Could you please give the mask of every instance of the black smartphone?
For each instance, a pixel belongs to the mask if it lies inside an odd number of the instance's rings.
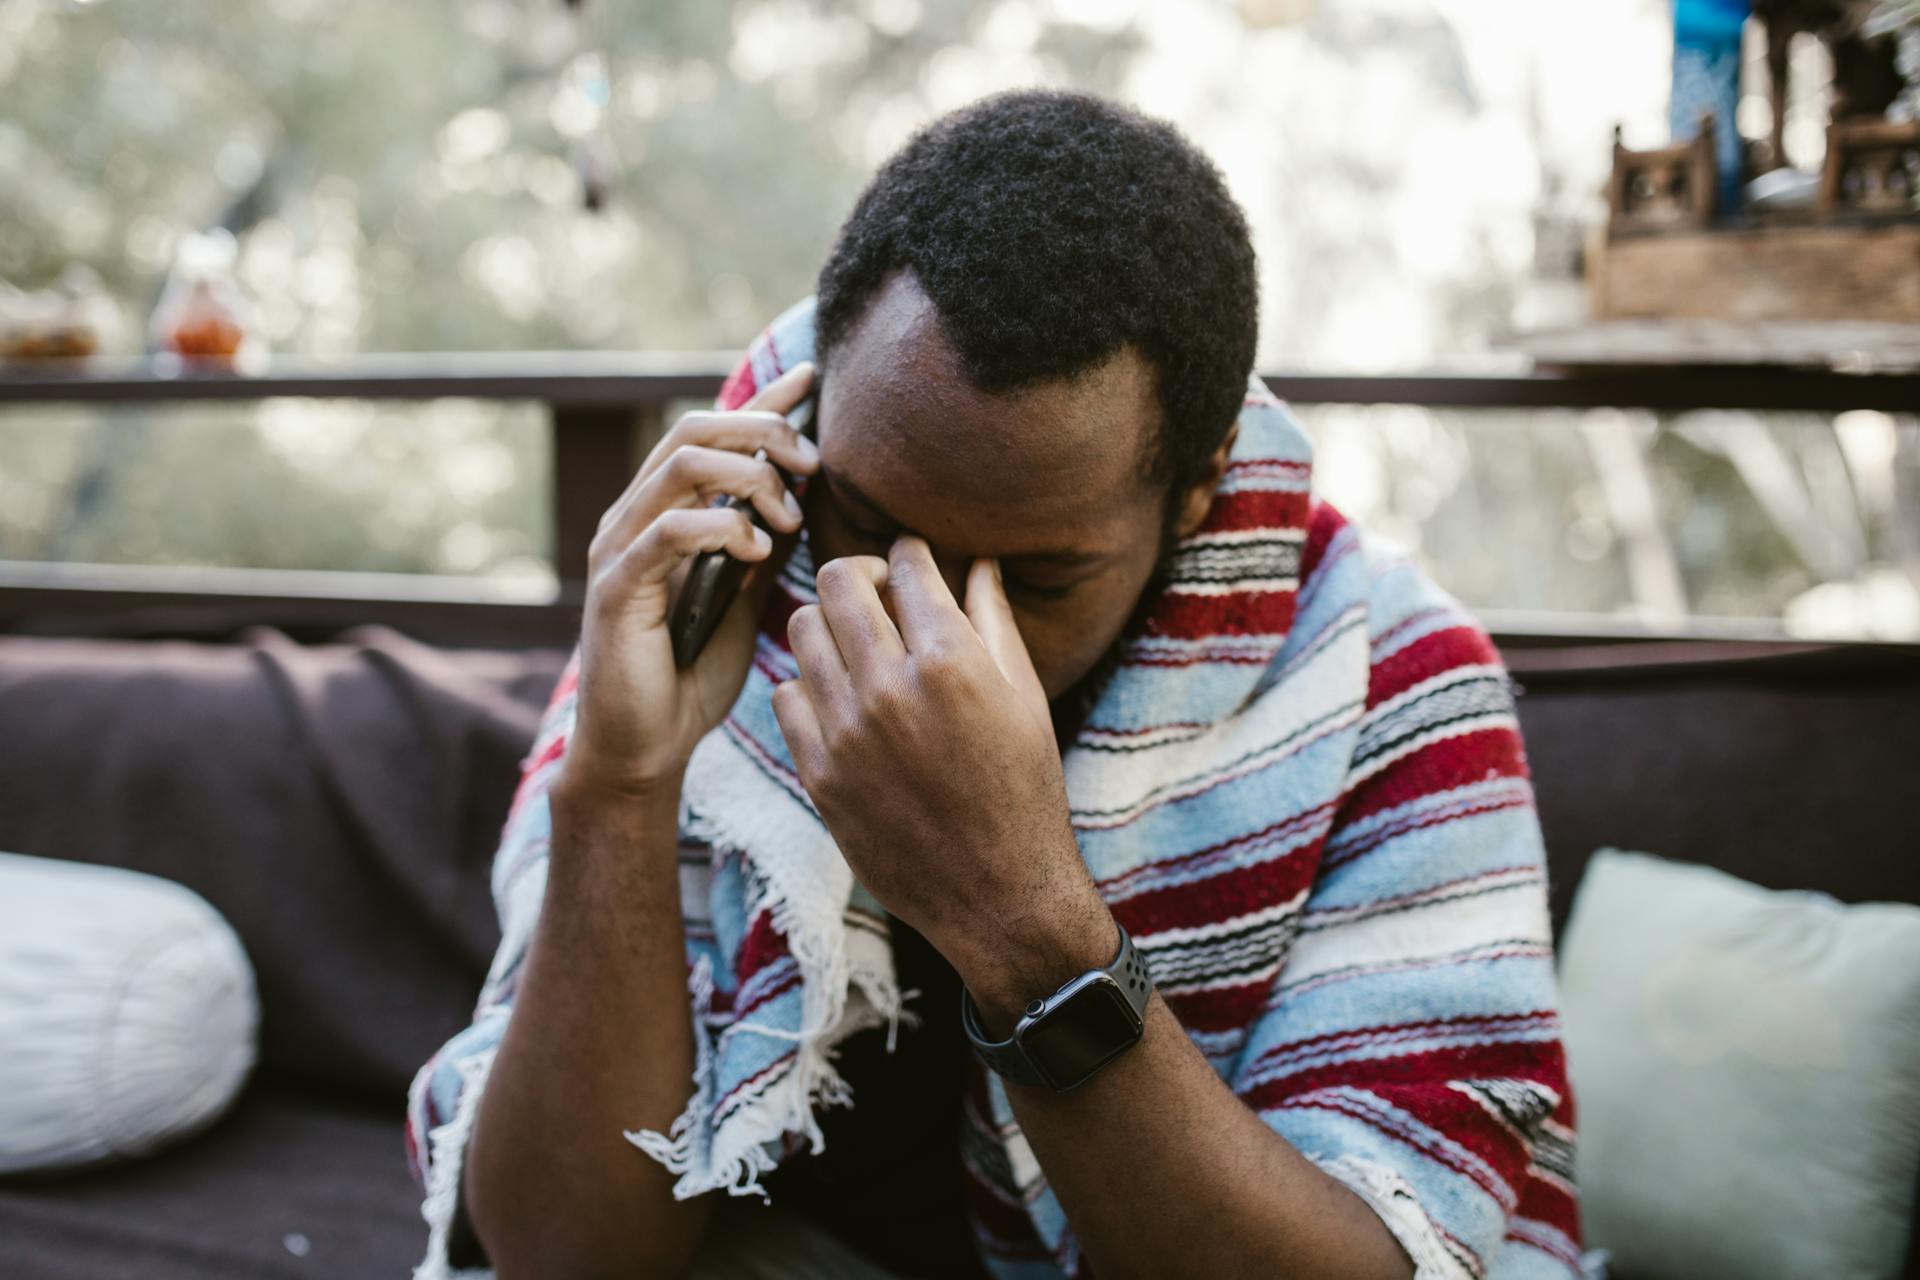
[[[695,661],[739,591],[748,564],[721,551],[710,551],[697,554],[669,611],[669,628],[676,666],[684,669]],[[811,390],[785,417],[799,433],[813,439],[815,392]],[[764,519],[749,499],[723,494],[710,505],[743,509],[754,524],[772,534]],[[776,463],[772,465],[790,490],[793,477]],[[753,455],[760,460],[768,457],[762,448]]]

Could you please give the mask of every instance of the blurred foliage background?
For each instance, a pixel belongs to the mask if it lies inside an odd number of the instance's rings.
[[[1215,159],[1250,216],[1262,268],[1262,369],[1330,371],[1525,367],[1502,348],[1515,332],[1580,318],[1582,243],[1605,210],[1600,191],[1616,121],[1632,146],[1664,142],[1670,42],[1665,0],[1602,0],[1576,7],[1498,0],[671,0],[619,5],[601,0],[255,0],[0,0],[0,280],[35,289],[77,261],[97,271],[114,308],[108,352],[136,353],[183,236],[217,226],[238,237],[238,273],[272,351],[326,359],[366,352],[607,348],[734,351],[812,283],[837,227],[873,168],[920,124],[994,89],[1041,82],[1104,91],[1174,122]],[[1804,633],[1920,636],[1920,423],[1902,416],[1477,412],[1299,406],[1317,436],[1322,490],[1352,515],[1425,554],[1442,580],[1482,609],[1761,619]],[[421,405],[275,400],[251,406],[41,407],[0,412],[0,559],[372,570],[551,581],[544,418],[537,406],[453,400]],[[1816,165],[1824,108],[1819,49],[1796,46],[1788,157]],[[1757,96],[1741,127],[1764,129]]]

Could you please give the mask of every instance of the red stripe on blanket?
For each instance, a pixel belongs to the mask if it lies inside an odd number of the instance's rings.
[[[1347,527],[1347,522],[1338,510],[1322,499],[1316,498],[1311,502],[1306,522],[1306,539],[1302,550],[1301,579],[1303,583],[1313,577],[1324,565],[1327,548],[1335,536]]]
[[[1462,1045],[1368,1058],[1347,1057],[1263,1080],[1242,1096],[1257,1109],[1266,1110],[1310,1092],[1344,1086],[1370,1090],[1452,1080],[1510,1077],[1541,1080],[1557,1091],[1565,1092],[1564,1054],[1557,1040],[1501,1039],[1489,1043]]]
[[[1512,727],[1493,726],[1446,737],[1417,748],[1348,792],[1339,818],[1340,825],[1349,826],[1372,815],[1400,807],[1420,798],[1499,778],[1528,779],[1520,737]]]
[[[748,1002],[735,1010],[736,1017],[744,1018],[768,1002],[800,985],[800,974],[796,965],[787,975],[764,990],[756,993]]]
[[[1179,640],[1197,640],[1226,635],[1283,635],[1293,620],[1295,589],[1289,588],[1270,591],[1236,591],[1222,595],[1202,595],[1168,591],[1161,596],[1143,627],[1144,635]],[[1186,659],[1152,657],[1145,659],[1130,653],[1127,660],[1131,665],[1182,665]]]
[[[718,394],[716,403],[721,410],[728,411],[740,408],[757,392],[751,357],[742,359],[724,381]]]
[[[1422,682],[1463,666],[1500,665],[1500,655],[1484,631],[1463,615],[1456,615],[1456,624],[1426,634],[1371,666],[1367,707],[1370,711]]]
[[[789,957],[790,953],[785,936],[776,929],[770,912],[758,911],[748,921],[746,933],[741,943],[736,966],[740,985],[745,985],[755,973],[769,964]]]
[[[1452,1082],[1509,1079],[1537,1083],[1564,1095],[1567,1089],[1563,1053],[1558,1043],[1505,1043],[1470,1046],[1388,1058],[1335,1063],[1257,1086],[1241,1096],[1260,1112],[1297,1106],[1336,1110],[1363,1121],[1468,1176],[1511,1208],[1530,1164],[1530,1148],[1514,1131]],[[1402,1130],[1388,1117],[1376,1116],[1370,1107],[1338,1093],[1341,1088],[1357,1089],[1382,1100],[1434,1130],[1490,1167],[1493,1175],[1439,1143]]]
[[[1131,890],[1140,881],[1176,873],[1210,857],[1235,849],[1249,848],[1265,843],[1277,843],[1324,823],[1330,815],[1333,805],[1320,805],[1301,813],[1292,814],[1245,834],[1142,864],[1118,875],[1096,881],[1102,895],[1110,900]],[[1311,853],[1318,843],[1304,843],[1288,853]]]
[[[1194,536],[1203,538],[1209,534],[1242,533],[1265,530],[1281,536],[1305,528],[1310,508],[1310,496],[1304,491],[1250,488],[1215,493],[1205,517]],[[1243,471],[1235,473],[1243,478],[1255,473]]]
[[[1490,1040],[1515,1042],[1511,1037],[1518,1033],[1534,1034],[1557,1019],[1552,1011],[1541,1010],[1518,1014],[1475,1015],[1367,1024],[1276,1043],[1263,1051],[1255,1065],[1255,1070],[1282,1057],[1328,1052],[1352,1055],[1369,1046],[1447,1033],[1479,1034]],[[1326,1083],[1312,1073],[1320,1068],[1310,1068],[1275,1079],[1308,1079],[1299,1089],[1326,1087]],[[1365,1061],[1370,1063],[1386,1059],[1370,1056]]]
[[[1578,1267],[1579,1250],[1570,1243],[1582,1239],[1578,1200],[1557,1183],[1530,1173],[1522,1180],[1515,1218],[1541,1223],[1566,1237],[1570,1246],[1566,1248],[1552,1248],[1537,1235],[1509,1233],[1507,1239],[1522,1239],[1572,1266]]]
[[[1312,883],[1320,847],[1317,840],[1248,865],[1228,868],[1206,877],[1137,894],[1112,905],[1113,914],[1133,936],[1143,938],[1169,930],[1214,926],[1293,900]]]
[[[717,1118],[723,1118],[739,1105],[744,1105],[747,1099],[743,1098],[736,1104],[735,1099],[744,1093],[757,1087],[769,1086],[793,1067],[797,1056],[789,1049],[783,1055],[735,1085],[719,1098],[714,1105],[714,1113]]]
[[[1123,665],[1136,668],[1174,669],[1197,666],[1241,666],[1264,667],[1272,660],[1272,652],[1278,651],[1276,646],[1269,652],[1175,656],[1148,653],[1132,655]]]
[[[1360,1083],[1353,1086],[1386,1103],[1433,1133],[1408,1128],[1391,1113],[1382,1113],[1371,1100],[1333,1091],[1313,1091],[1267,1109],[1322,1110],[1350,1117],[1403,1144],[1427,1158],[1471,1180],[1510,1213],[1517,1204],[1527,1167],[1527,1147],[1515,1140],[1511,1132],[1463,1094],[1441,1081],[1425,1081],[1413,1084],[1387,1085]]]

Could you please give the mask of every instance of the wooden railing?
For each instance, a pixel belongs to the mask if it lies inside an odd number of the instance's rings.
[[[0,562],[0,633],[218,636],[257,622],[316,637],[359,623],[381,623],[441,643],[561,643],[577,633],[587,549],[600,519],[664,429],[668,404],[684,397],[711,401],[733,358],[726,354],[473,353],[360,357],[337,363],[277,361],[266,374],[171,373],[144,362],[0,373],[0,407],[65,402],[118,404],[302,397],[402,400],[456,397],[543,402],[551,416],[553,541],[558,589],[538,596],[479,580],[415,575],[175,568]],[[1671,411],[1695,409],[1912,411],[1920,405],[1920,374],[1640,368],[1481,375],[1348,376],[1277,373],[1265,376],[1275,393],[1295,404],[1392,404],[1481,409],[1632,407]]]

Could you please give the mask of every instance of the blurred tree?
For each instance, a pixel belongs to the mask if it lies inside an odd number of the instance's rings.
[[[0,0],[0,278],[37,287],[75,258],[95,265],[128,309],[121,346],[134,345],[181,234],[222,222],[242,237],[242,277],[261,301],[274,348],[325,355],[360,350],[739,346],[780,307],[808,291],[833,234],[870,169],[876,122],[909,120],[921,71],[939,50],[967,43],[985,11],[962,0],[884,0],[859,6],[756,0],[617,5],[588,0],[578,17],[558,0],[427,0],[400,6],[364,0],[282,0],[246,5]],[[1111,88],[1135,36],[1042,21],[1038,69],[1049,78]],[[578,161],[587,138],[604,139],[613,166],[605,209],[587,210]]]
[[[1261,267],[1263,368],[1383,370],[1495,355],[1509,331],[1578,318],[1581,238],[1595,216],[1614,122],[1640,146],[1663,140],[1670,25],[1665,0],[1605,0],[1572,8],[1519,0],[673,0],[627,5],[604,0],[283,0],[195,5],[146,0],[0,0],[0,279],[39,287],[76,259],[96,267],[121,303],[120,350],[135,350],[181,236],[217,223],[240,237],[240,270],[276,350],[326,357],[366,350],[741,347],[780,308],[809,291],[835,229],[873,168],[919,124],[993,89],[1042,82],[1105,91],[1173,121],[1214,158],[1250,217]],[[1634,415],[1455,414],[1385,406],[1313,412],[1323,490],[1352,515],[1427,554],[1441,578],[1475,606],[1607,612],[1653,608],[1801,617],[1808,625],[1920,630],[1920,425],[1885,415],[1778,423],[1733,449],[1723,426]],[[0,556],[519,575],[546,555],[542,431],[527,406],[349,407],[287,402],[250,408],[0,414]],[[1601,455],[1635,459],[1633,518],[1597,467]],[[1590,450],[1610,433],[1632,433],[1630,450]]]

